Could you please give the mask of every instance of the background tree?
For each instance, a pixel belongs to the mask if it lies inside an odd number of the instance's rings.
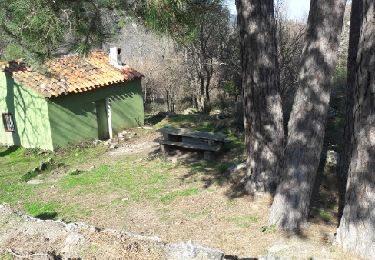
[[[287,17],[286,7],[283,0],[275,1],[275,17],[277,25],[276,35],[278,47],[278,56],[280,76],[280,93],[282,102],[284,126],[285,135],[287,132],[287,126],[295,94],[298,87],[298,77],[301,61],[301,55],[303,50],[305,31],[306,25],[298,22],[289,20]]]
[[[196,26],[193,14],[202,4],[195,1],[168,0],[164,1],[154,0],[138,0],[134,1],[122,0],[62,0],[58,1],[42,0],[16,0],[11,2],[4,0],[0,0],[0,34],[6,46],[15,45],[19,50],[17,56],[26,58],[30,61],[43,60],[61,52],[77,52],[85,55],[92,47],[100,47],[104,41],[117,31],[116,27],[122,25],[125,15],[137,17],[147,26],[155,30],[168,32],[172,36],[177,36],[181,40],[187,40],[192,37]]]
[[[353,251],[362,256],[370,258],[375,255],[375,174],[375,93],[375,25],[375,19],[374,15],[375,9],[374,2],[370,0],[363,0],[362,11],[362,21],[358,46],[353,93],[353,109],[347,111],[353,113],[352,120],[349,124],[353,122],[352,141],[352,151],[349,168],[348,179],[345,201],[345,206],[337,235],[338,243],[342,245],[345,249]],[[353,30],[358,30],[358,26],[355,24]],[[356,19],[360,19],[360,14],[357,13]]]
[[[283,143],[283,128],[281,100],[279,92],[279,83],[276,40],[276,26],[274,16],[274,0],[261,1],[255,0],[236,0],[240,33],[241,64],[242,72],[242,83],[244,94],[245,141],[247,150],[248,178],[246,185],[246,189],[249,193],[271,191],[275,188],[278,179],[277,175],[281,159]]]
[[[222,3],[213,2],[209,2],[204,5],[202,9],[196,12],[196,21],[197,25],[196,32],[196,37],[185,45],[187,52],[187,61],[193,69],[188,71],[192,74],[193,82],[197,82],[196,89],[196,103],[199,110],[207,112],[210,100],[211,85],[214,74],[218,72],[219,65],[221,61],[222,56],[229,33],[229,11],[220,4]]]
[[[55,1],[45,0],[16,0],[11,2],[4,0],[0,0],[0,34],[4,43],[9,47],[18,49],[17,55],[27,59],[30,61],[35,61],[50,57],[63,49],[67,51],[74,50],[82,54],[87,53],[90,48],[100,45],[105,37],[109,36],[108,24],[113,24],[121,13],[125,10],[126,1],[116,0],[111,0],[107,1],[101,0],[68,0]],[[111,16],[104,15],[109,11],[113,12]]]
[[[305,44],[299,78],[299,87],[296,94],[288,126],[288,137],[284,155],[285,159],[281,173],[281,181],[277,189],[271,209],[270,218],[270,223],[275,224],[286,230],[297,230],[306,222],[309,211],[310,200],[323,146],[326,118],[329,105],[331,87],[333,83],[333,75],[335,70],[337,53],[345,8],[345,0],[311,0],[310,9],[306,31]]]
[[[222,80],[218,83],[221,85],[217,86],[222,90],[224,96],[223,98],[228,101],[232,104],[241,101],[242,103],[241,73],[240,50],[240,46],[239,31],[236,19],[229,19],[229,29],[224,42],[222,44],[220,58],[221,56],[221,62],[219,68],[219,76]],[[224,101],[223,108],[228,105]],[[241,119],[243,122],[243,115]]]
[[[338,171],[339,191],[339,202],[338,219],[341,219],[345,198],[347,176],[352,152],[353,120],[353,105],[354,97],[353,93],[355,81],[355,77],[357,65],[357,54],[360,35],[360,28],[362,21],[362,0],[353,0],[352,4],[350,20],[350,27],[347,69],[347,83],[345,91],[346,97],[345,105],[346,107],[345,124],[343,138],[344,139],[342,150],[339,157],[339,161],[337,171]]]

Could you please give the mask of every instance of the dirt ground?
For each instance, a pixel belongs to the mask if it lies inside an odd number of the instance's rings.
[[[172,194],[180,194],[178,198],[172,199],[166,203],[155,202],[155,200],[133,200],[124,196],[119,203],[112,205],[114,201],[120,201],[118,192],[100,194],[100,190],[95,193],[78,192],[79,196],[75,195],[75,190],[69,194],[64,195],[64,200],[81,205],[91,213],[79,217],[79,221],[102,228],[108,228],[151,236],[159,236],[163,241],[171,242],[192,240],[209,247],[219,249],[228,255],[236,255],[242,258],[254,258],[270,254],[288,259],[357,259],[353,256],[344,252],[332,244],[337,223],[334,218],[327,221],[317,218],[312,219],[302,234],[290,236],[279,231],[274,227],[268,225],[267,219],[272,198],[267,196],[257,197],[249,197],[238,190],[238,182],[242,177],[243,173],[239,172],[230,174],[227,170],[221,170],[219,174],[212,170],[220,163],[233,161],[237,155],[230,151],[211,164],[207,167],[193,167],[194,163],[199,159],[199,155],[187,155],[182,153],[165,157],[158,152],[159,147],[156,141],[159,135],[154,129],[135,129],[129,132],[133,137],[119,144],[116,148],[110,149],[99,157],[80,164],[78,168],[86,170],[92,168],[96,168],[103,164],[115,165],[129,157],[133,158],[133,164],[146,164],[162,157],[172,165],[171,170],[175,187],[170,188],[181,190],[187,187],[195,187],[189,192]],[[48,201],[54,198],[61,199],[61,194],[56,190],[47,193],[43,189],[38,195],[40,199]],[[53,176],[44,180],[51,183],[59,182],[59,176]],[[112,206],[97,207],[99,204]]]
[[[187,256],[193,260],[199,260],[203,259],[212,260],[221,260],[223,257],[223,252],[205,247],[195,243],[187,242],[170,244],[162,242],[158,237],[143,236],[127,232],[123,232],[111,229],[102,229],[82,223],[66,223],[59,221],[45,220],[41,220],[17,213],[8,207],[0,206],[0,259],[115,259],[161,259],[178,260]]]

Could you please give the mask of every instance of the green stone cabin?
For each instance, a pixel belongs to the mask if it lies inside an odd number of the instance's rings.
[[[51,150],[71,144],[97,139],[105,140],[112,138],[112,135],[124,129],[144,125],[144,112],[141,82],[142,74],[131,68],[121,63],[121,49],[111,47],[109,55],[99,50],[93,51],[86,57],[80,57],[76,55],[69,55],[47,61],[43,67],[43,73],[28,66],[21,60],[0,63],[0,111],[2,119],[0,127],[0,145],[11,146],[15,145],[27,148],[38,148],[46,150]]]

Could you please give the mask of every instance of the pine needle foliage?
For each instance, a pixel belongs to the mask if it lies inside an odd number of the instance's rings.
[[[101,47],[103,42],[119,31],[125,20],[125,16],[133,16],[153,30],[168,34],[173,38],[181,42],[188,41],[194,38],[196,34],[197,23],[196,18],[198,14],[202,14],[214,6],[220,4],[220,0],[113,0],[0,0],[0,55],[6,59],[25,58],[28,62],[37,63],[62,53],[69,53],[74,52],[85,56],[93,47]]]

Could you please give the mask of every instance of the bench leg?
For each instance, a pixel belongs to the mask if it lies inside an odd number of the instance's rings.
[[[166,154],[170,151],[169,150],[167,145],[161,145],[161,152]]]
[[[214,153],[210,151],[204,151],[204,160],[208,160],[206,161],[213,160],[214,158]]]

